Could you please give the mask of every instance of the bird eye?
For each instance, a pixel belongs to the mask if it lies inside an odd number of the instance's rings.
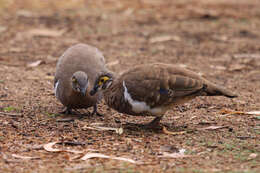
[[[75,77],[73,77],[72,80],[72,82],[76,83],[77,81]]]
[[[103,77],[101,80],[102,84],[104,81]]]

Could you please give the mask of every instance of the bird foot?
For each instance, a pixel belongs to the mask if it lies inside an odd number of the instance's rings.
[[[93,106],[93,113],[92,111],[91,115],[103,116],[103,114],[99,113],[97,110],[97,105]]]
[[[161,121],[162,117],[155,117],[157,118],[153,118],[155,119],[153,120],[149,123],[148,124],[144,124],[143,127],[147,129],[152,129],[157,130],[162,128],[161,124],[160,123],[160,119]]]
[[[163,133],[173,135],[182,135],[188,133],[186,131],[172,132],[167,130],[165,126],[163,126],[162,129]]]
[[[69,115],[67,114],[72,114],[72,110],[70,108],[66,108],[61,112],[58,113],[63,114]]]

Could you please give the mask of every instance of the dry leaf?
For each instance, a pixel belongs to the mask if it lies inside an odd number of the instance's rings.
[[[27,160],[36,159],[41,159],[38,157],[33,157],[27,156],[23,156],[15,154],[13,154],[11,155],[15,158]]]
[[[176,36],[164,35],[166,36],[159,36],[151,38],[149,41],[151,43],[163,42],[168,41],[174,40],[175,41],[180,41],[181,40],[180,37]]]
[[[53,142],[43,145],[43,147],[46,151],[51,152],[68,152],[77,154],[81,154],[85,152],[84,151],[70,150],[67,149],[65,150],[53,148],[54,145],[59,143],[61,142]]]
[[[53,30],[41,28],[37,28],[39,29],[33,29],[28,31],[27,33],[31,36],[33,37],[33,36],[48,37],[57,37],[62,36],[65,31],[66,30]]]
[[[174,132],[168,131],[164,125],[163,127],[163,131],[165,134],[176,135],[181,135],[186,133],[186,131]]]
[[[197,129],[198,130],[213,130],[225,128],[228,128],[228,126],[210,126],[206,127]]]
[[[36,61],[28,64],[27,63],[27,67],[36,67],[42,64],[45,64],[45,61],[39,60]]]
[[[52,143],[45,144],[43,147],[46,151],[51,152],[62,152],[63,150],[53,148],[54,145],[58,143],[59,142],[50,142]]]
[[[121,157],[117,157],[109,156],[99,153],[88,153],[84,155],[81,159],[81,160],[85,160],[93,158],[102,158],[111,159],[124,161],[136,164],[139,163],[131,159]]]
[[[259,155],[255,153],[251,153],[248,158],[248,159],[252,160],[250,159],[254,159]]]

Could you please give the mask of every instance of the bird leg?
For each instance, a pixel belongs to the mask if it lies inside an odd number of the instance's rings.
[[[72,109],[67,107],[61,112],[59,113],[63,114],[67,114],[65,115],[72,114]]]
[[[150,123],[144,125],[145,128],[154,129],[159,129],[157,128],[162,126],[160,124],[160,120],[161,120],[163,116],[159,116],[161,117],[157,117],[153,119]]]
[[[93,113],[92,111],[91,115],[104,116],[98,112],[97,109],[97,104],[93,106]]]

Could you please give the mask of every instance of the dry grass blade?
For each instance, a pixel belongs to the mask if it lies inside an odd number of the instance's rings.
[[[163,133],[173,135],[181,135],[187,133],[186,131],[174,132],[168,131],[164,125],[163,128]]]
[[[88,153],[82,157],[81,160],[85,160],[93,158],[102,158],[111,159],[124,161],[129,162],[135,164],[139,163],[131,159],[121,157],[117,157],[109,156],[99,153]]]
[[[210,126],[206,127],[197,129],[198,130],[214,130],[219,129],[228,128],[228,126]]]
[[[39,28],[37,29],[33,29],[28,31],[27,33],[31,36],[35,36],[48,37],[57,37],[62,36],[65,31],[66,30],[54,30]]]
[[[154,37],[149,40],[150,43],[155,43],[159,42],[172,41],[172,40],[175,41],[180,41],[181,39],[181,38],[177,36],[166,35],[164,36],[160,36]]]
[[[27,156],[23,156],[15,154],[12,154],[12,157],[19,159],[29,160],[36,159],[41,159],[38,157],[33,157]]]

